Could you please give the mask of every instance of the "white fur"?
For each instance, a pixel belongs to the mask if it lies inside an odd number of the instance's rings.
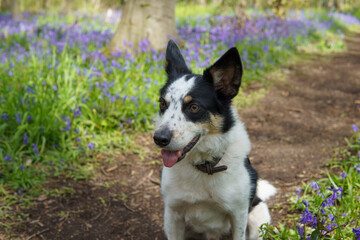
[[[206,129],[201,129],[198,125],[186,120],[181,110],[181,104],[186,94],[194,84],[194,78],[186,81],[184,77],[171,84],[164,98],[168,103],[168,108],[163,115],[158,117],[156,128],[168,127],[175,132],[167,149],[174,150],[182,148],[188,144],[191,139],[200,134],[201,136],[198,142],[192,150],[188,152],[185,158],[170,168],[164,167],[162,172],[161,187],[165,207],[164,220],[164,230],[169,240],[185,239],[185,226],[189,224],[195,232],[203,233],[216,238],[231,231],[234,240],[246,239],[247,222],[252,226],[248,226],[248,232],[250,239],[257,239],[259,235],[257,230],[262,223],[270,222],[270,216],[266,204],[261,203],[255,207],[252,214],[248,214],[250,194],[250,177],[244,162],[251,149],[249,137],[242,122],[238,118],[236,109],[232,107],[232,114],[236,120],[234,126],[227,132],[223,134],[215,134],[207,135]],[[193,165],[202,163],[206,160],[210,160],[214,157],[222,157],[218,165],[225,165],[229,168],[225,171],[209,175],[196,169]],[[273,192],[268,182],[261,180],[257,190],[266,192],[262,194],[257,195],[269,197]]]
[[[261,202],[256,206],[255,206],[249,214],[248,217],[248,240],[252,240],[263,239],[259,237],[259,230],[261,226],[261,225],[266,223],[270,224],[271,220],[271,219],[268,207],[266,203],[262,202]]]
[[[262,201],[266,201],[270,198],[275,195],[277,191],[275,187],[267,181],[262,179],[259,179],[257,183],[257,195]]]

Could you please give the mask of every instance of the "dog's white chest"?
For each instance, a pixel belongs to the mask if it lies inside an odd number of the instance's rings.
[[[221,233],[227,232],[230,228],[230,221],[228,213],[221,208],[216,202],[208,201],[201,201],[196,203],[188,205],[185,209],[185,219],[192,227],[195,231],[200,232],[209,232],[209,231]]]
[[[180,214],[184,216],[186,222],[191,225],[196,232],[214,232],[220,234],[228,232],[230,228],[230,213],[235,209],[244,207],[246,209],[248,206],[248,189],[248,185],[242,185],[238,182],[247,182],[247,173],[233,175],[228,172],[218,173],[210,177],[204,173],[197,170],[192,166],[189,168],[185,167],[179,171],[183,164],[180,164],[173,169],[164,169],[162,185],[162,189],[165,205],[172,207]]]

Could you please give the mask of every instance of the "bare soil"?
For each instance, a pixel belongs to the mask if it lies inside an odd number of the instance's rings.
[[[303,62],[284,67],[283,71],[287,76],[286,81],[274,81],[267,94],[258,105],[241,110],[240,114],[247,127],[252,143],[251,162],[261,177],[270,181],[278,188],[278,194],[269,203],[274,224],[286,221],[289,205],[287,200],[301,183],[321,176],[321,170],[326,169],[326,163],[333,157],[333,148],[345,145],[344,138],[350,135],[352,130],[351,125],[359,121],[360,89],[360,35],[347,37],[348,51],[342,53],[323,56],[312,55],[304,58]],[[28,214],[30,219],[17,224],[5,235],[0,234],[0,238],[45,239],[165,239],[162,228],[163,206],[159,185],[161,164],[153,164],[161,159],[159,153],[154,150],[150,134],[137,138],[137,142],[146,150],[145,159],[140,159],[137,154],[117,155],[114,162],[102,166],[96,178],[90,181],[71,181],[61,178],[52,180],[49,184],[49,188],[66,188],[75,190],[65,192],[56,197],[42,196],[28,209],[20,209],[16,211]],[[263,87],[255,82],[247,91]],[[107,158],[103,154],[100,158]]]

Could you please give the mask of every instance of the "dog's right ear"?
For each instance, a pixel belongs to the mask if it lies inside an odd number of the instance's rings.
[[[184,58],[181,53],[179,48],[173,40],[170,40],[167,45],[166,54],[165,69],[169,79],[173,79],[177,77],[178,75],[189,74],[191,73],[186,64]]]

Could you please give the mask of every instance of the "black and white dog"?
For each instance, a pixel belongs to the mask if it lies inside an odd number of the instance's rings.
[[[270,223],[270,216],[268,208],[264,201],[276,193],[276,189],[271,184],[264,180],[258,180],[256,171],[251,166],[248,157],[251,148],[248,135],[243,124],[238,118],[237,110],[231,106],[232,99],[237,95],[240,86],[243,71],[242,64],[238,51],[235,47],[230,49],[214,64],[205,70],[203,75],[194,74],[189,70],[177,45],[171,39],[167,45],[165,69],[168,77],[167,83],[160,89],[160,110],[158,115],[154,137],[155,142],[161,149],[164,167],[162,172],[161,187],[165,207],[164,220],[164,228],[168,239],[219,239],[224,235],[232,233],[233,239],[259,239],[259,227],[264,223]]]

